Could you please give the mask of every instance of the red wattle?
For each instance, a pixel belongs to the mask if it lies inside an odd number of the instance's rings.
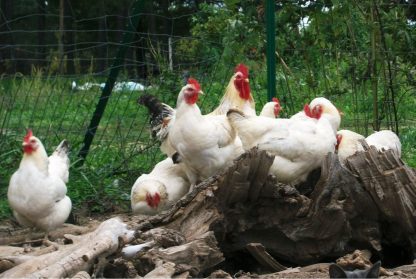
[[[24,148],[23,149],[24,153],[29,154],[30,154],[35,150],[31,147],[33,146],[27,145],[26,145],[22,147]]]
[[[190,105],[191,105],[195,104],[198,100],[199,94],[196,92],[195,92],[191,94],[185,94],[184,97],[186,103]]]
[[[313,118],[313,116],[310,109],[309,104],[305,104],[304,107],[304,112],[306,116]]]
[[[250,94],[250,87],[249,82],[247,82],[243,80],[236,80],[235,79],[234,84],[239,93],[240,98],[244,99],[245,100],[249,100],[251,95]]]

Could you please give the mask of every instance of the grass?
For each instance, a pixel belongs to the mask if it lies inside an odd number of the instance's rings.
[[[78,153],[82,145],[85,132],[101,93],[99,89],[93,89],[86,91],[71,91],[71,80],[61,77],[46,77],[41,74],[35,74],[30,77],[19,76],[0,79],[0,90],[4,92],[0,96],[0,219],[9,218],[11,213],[7,203],[7,186],[11,175],[18,167],[21,157],[21,142],[27,128],[31,128],[36,136],[40,138],[48,152],[52,152],[62,139],[67,138],[71,145],[71,166],[68,193],[73,202],[74,210],[85,215],[97,213],[102,214],[110,212],[130,211],[130,190],[136,178],[141,174],[150,170],[162,157],[157,145],[150,139],[148,129],[148,114],[145,108],[137,105],[136,101],[141,92],[126,92],[113,93],[102,118],[85,164],[77,167]],[[372,103],[371,97],[362,92],[358,103],[350,93],[327,96],[344,112],[342,128],[347,128],[364,134],[372,132],[369,128]],[[399,107],[400,128],[404,162],[416,168],[416,132],[415,127],[416,116],[413,108],[416,103],[415,97],[410,96]],[[217,104],[225,86],[228,82],[229,76],[226,69],[200,79],[205,94],[199,103],[203,111],[208,112]],[[299,110],[306,101],[310,101],[313,97],[306,94],[298,94],[288,97],[291,93],[286,85],[278,83],[278,95],[282,100],[284,111],[282,117],[290,116],[292,112]],[[259,111],[266,100],[265,72],[257,72],[251,78],[251,86]],[[179,78],[173,79],[168,88],[161,84],[148,93],[156,94],[164,101],[174,106],[177,93],[180,87]],[[299,92],[308,92],[305,83],[291,84]],[[94,81],[91,76],[77,82]]]
[[[78,153],[83,144],[84,135],[95,109],[96,104],[101,93],[99,89],[95,89],[87,91],[72,91],[70,85],[72,81],[62,78],[44,78],[40,76],[21,78],[3,79],[0,83],[5,93],[0,96],[1,153],[0,172],[0,218],[6,218],[10,213],[7,204],[7,186],[11,175],[17,168],[21,158],[21,142],[27,128],[31,128],[36,136],[40,138],[49,154],[57,146],[62,139],[67,138],[71,145],[71,161],[70,180],[68,184],[68,193],[73,201],[75,209],[88,208],[88,212],[105,212],[115,210],[129,210],[129,195],[131,186],[140,174],[149,170],[159,160],[160,154],[156,145],[151,142],[147,129],[147,113],[146,109],[137,105],[138,92],[116,92],[110,99],[106,110],[102,118],[85,164],[81,167],[77,167]]]

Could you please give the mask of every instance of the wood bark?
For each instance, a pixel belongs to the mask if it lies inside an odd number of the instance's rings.
[[[323,163],[317,180],[312,176],[299,187],[281,184],[267,173],[274,159],[265,152],[254,149],[244,154],[227,170],[202,182],[169,210],[152,217],[123,215],[122,220],[135,230],[128,252],[117,245],[129,242],[114,242],[110,245],[97,247],[90,245],[102,243],[98,239],[101,225],[95,232],[75,237],[82,245],[72,245],[40,256],[18,257],[22,263],[2,274],[10,275],[13,269],[21,269],[25,266],[38,269],[36,276],[46,276],[44,272],[61,268],[61,273],[48,273],[57,276],[72,276],[81,271],[93,272],[99,270],[107,277],[163,276],[167,278],[205,276],[221,267],[232,274],[258,261],[258,267],[263,266],[272,271],[286,268],[279,263],[294,265],[314,264],[322,260],[333,260],[357,249],[368,249],[375,257],[388,261],[389,253],[395,248],[405,255],[402,259],[403,264],[413,260],[415,251],[416,205],[416,171],[405,164],[390,151],[379,152],[373,147],[365,146],[365,150],[348,158],[345,167],[340,164],[336,154],[328,154]],[[70,272],[62,273],[62,267],[68,265]],[[88,254],[85,249],[97,251],[97,254]],[[7,260],[4,252],[0,254],[1,260]],[[229,273],[217,271],[227,277]],[[55,261],[59,252],[60,262]],[[22,253],[18,248],[13,253]]]

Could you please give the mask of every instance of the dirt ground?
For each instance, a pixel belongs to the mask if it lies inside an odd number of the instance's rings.
[[[252,278],[267,279],[290,278],[329,278],[329,274],[328,270],[329,266],[329,263],[320,263],[309,266],[293,268],[280,272],[265,274],[257,275],[259,274],[243,273],[231,275],[235,278]],[[400,278],[416,278],[416,264],[412,264],[386,270],[392,274],[390,275],[384,275],[380,274],[380,278],[387,278],[391,279]]]

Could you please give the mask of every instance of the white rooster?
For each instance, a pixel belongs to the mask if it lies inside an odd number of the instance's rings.
[[[167,158],[157,164],[149,174],[144,174],[139,177],[134,184],[131,190],[131,205],[133,213],[140,214],[153,215],[171,206],[189,191],[190,184],[186,178],[186,174],[183,169],[183,164],[174,164],[171,158]]]
[[[67,140],[62,141],[50,157],[48,158],[45,148],[39,139],[29,130],[24,138],[23,145],[24,154],[18,169],[12,176],[8,188],[8,200],[13,213],[17,220],[21,225],[42,230],[48,232],[62,225],[66,220],[70,213],[72,205],[70,198],[66,195],[67,191],[66,184],[68,180],[69,168],[68,150],[69,148]]]
[[[315,105],[307,107],[306,112],[310,110],[316,112],[312,116],[317,117],[313,121],[308,119],[311,117],[291,119],[275,119],[259,116],[246,116],[241,112],[234,110],[230,110],[227,114],[232,126],[236,129],[244,147],[245,151],[256,146],[261,150],[266,150],[276,157],[270,169],[270,173],[276,176],[280,182],[295,184],[304,180],[311,171],[321,166],[322,161],[328,152],[333,152],[336,144],[336,138],[333,130],[331,121],[333,121],[332,113],[339,114],[335,107],[327,100],[320,99],[310,103]]]
[[[218,107],[208,115],[225,115],[230,108],[239,108],[249,115],[255,115],[255,105],[254,100],[250,92],[250,87],[248,77],[248,68],[244,64],[240,64],[235,68],[235,72],[230,80]],[[145,105],[148,109],[150,114],[150,124],[153,138],[155,138],[162,143],[161,144],[160,148],[163,153],[170,157],[176,154],[176,150],[171,146],[168,140],[169,132],[175,120],[176,114],[176,110],[167,104],[161,102],[155,97],[148,94],[144,94],[138,99],[139,104]]]
[[[190,78],[187,85],[182,88],[178,96],[175,122],[170,129],[168,139],[171,145],[178,153],[186,167],[185,170],[192,187],[198,182],[217,173],[225,167],[231,164],[235,158],[244,151],[234,129],[230,124],[225,115],[202,115],[197,103],[198,97],[201,93],[200,86],[195,79]]]
[[[227,86],[224,94],[221,100],[219,106],[215,110],[210,113],[210,115],[225,115],[229,109],[238,109],[242,111],[247,115],[256,115],[255,107],[255,103],[251,93],[249,81],[249,70],[247,66],[243,64],[240,64],[236,66],[234,73]]]

